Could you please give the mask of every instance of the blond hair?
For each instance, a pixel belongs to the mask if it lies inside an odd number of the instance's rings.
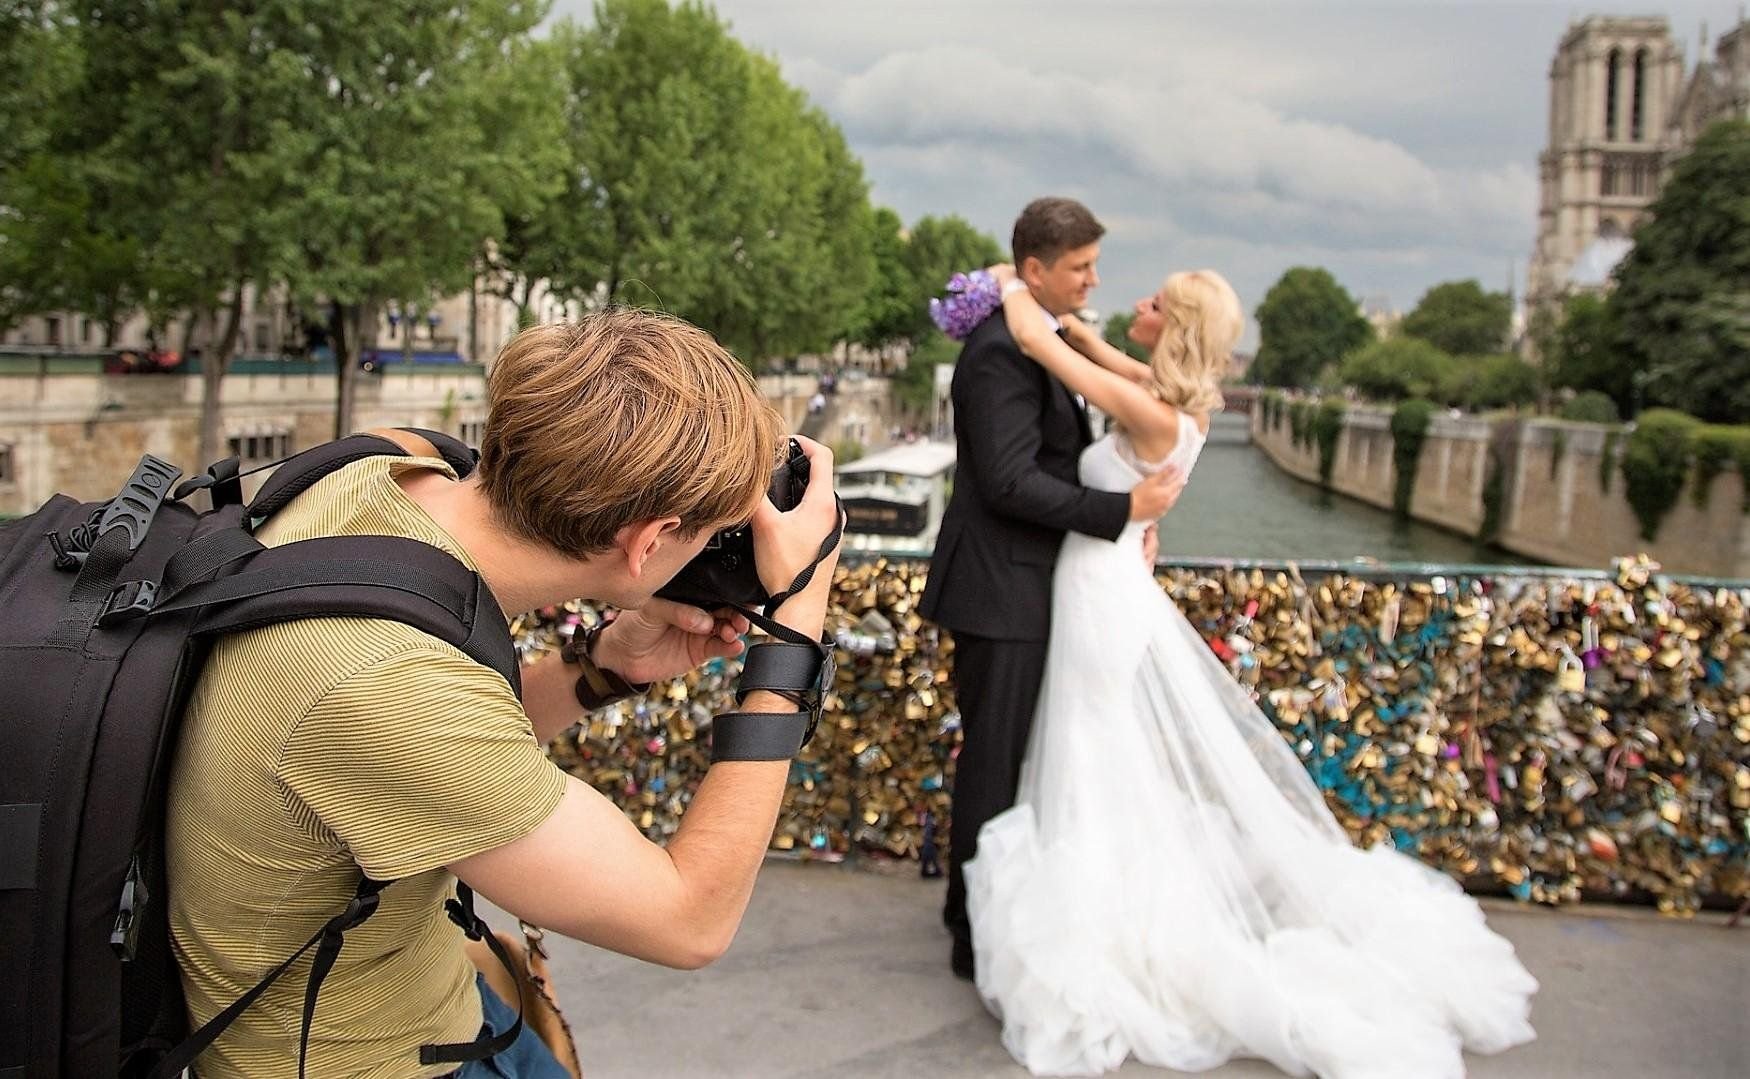
[[[610,549],[622,527],[641,521],[677,516],[686,535],[748,517],[768,483],[786,432],[782,418],[763,400],[749,371],[707,333],[678,319],[642,310],[612,309],[569,323],[538,326],[519,333],[499,352],[487,379],[489,410],[481,441],[479,475],[498,524],[513,535],[539,542],[568,556],[582,558]]]
[[[1221,275],[1208,269],[1171,274],[1156,296],[1164,322],[1150,359],[1156,397],[1191,414],[1215,413],[1224,406],[1220,385],[1229,368],[1233,351],[1244,331],[1244,313],[1236,293]]]

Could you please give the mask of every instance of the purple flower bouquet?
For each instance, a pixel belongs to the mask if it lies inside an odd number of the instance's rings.
[[[963,340],[978,325],[1002,306],[1001,288],[995,278],[987,271],[981,269],[966,273],[956,273],[947,283],[945,297],[931,299],[929,307],[932,320],[950,339]]]

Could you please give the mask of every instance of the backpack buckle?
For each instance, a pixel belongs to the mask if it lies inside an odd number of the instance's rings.
[[[122,582],[112,590],[96,620],[96,626],[106,627],[143,616],[151,611],[155,603],[158,586],[156,582],[149,580],[131,580]]]
[[[144,920],[140,913],[149,901],[140,859],[136,853],[130,860],[109,942],[117,955],[123,962],[132,961],[137,954]]]

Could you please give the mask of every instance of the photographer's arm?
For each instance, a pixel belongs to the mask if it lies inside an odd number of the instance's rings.
[[[451,870],[481,894],[519,918],[586,942],[662,965],[690,969],[708,964],[726,952],[740,923],[775,825],[789,771],[789,761],[725,762],[711,766],[666,848],[645,839],[614,802],[572,777],[556,811],[533,832],[519,840],[454,864]],[[772,694],[756,693],[743,705],[743,711],[795,712],[794,705]]]
[[[648,841],[606,796],[571,778],[555,812],[521,839],[452,864],[450,869],[482,895],[522,919],[608,949],[669,966],[695,969],[723,955],[736,933],[773,831],[789,772],[789,760],[721,762],[710,767],[672,839],[664,847]],[[811,563],[837,515],[831,487],[832,463],[828,450],[805,442],[811,461],[811,483],[798,509],[781,515],[766,502],[754,517],[756,560],[768,587],[777,592]],[[813,639],[821,634],[837,551],[820,564],[809,586],[774,611],[775,620]],[[773,693],[754,692],[740,711],[795,714],[797,706]],[[541,695],[559,692],[542,676]]]

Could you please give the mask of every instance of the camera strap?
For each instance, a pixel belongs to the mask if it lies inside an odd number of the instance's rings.
[[[825,652],[828,646],[824,642],[812,640],[767,616],[784,602],[807,587],[812,581],[819,566],[838,545],[843,535],[846,519],[842,501],[835,496],[837,521],[833,529],[823,542],[814,561],[797,576],[786,590],[771,597],[760,612],[737,604],[731,604],[732,608],[773,637],[794,644],[806,644]]]

